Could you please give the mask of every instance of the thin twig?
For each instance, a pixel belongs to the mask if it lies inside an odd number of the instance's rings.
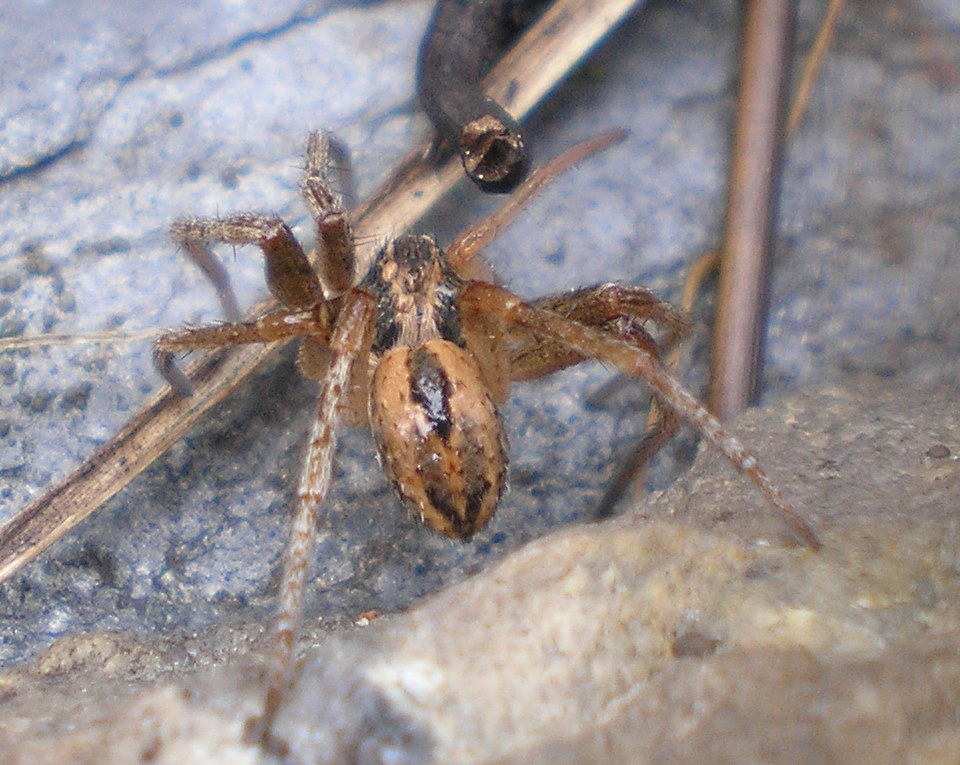
[[[723,420],[735,415],[751,404],[756,387],[765,314],[770,255],[774,239],[793,39],[795,9],[792,0],[750,0],[746,6],[740,97],[729,186],[725,236],[722,251],[717,317],[714,330],[711,387],[709,401],[712,411]]]
[[[76,334],[62,333],[50,333],[41,335],[0,338],[0,353],[52,346],[85,345],[107,344],[114,345],[121,343],[155,339],[159,333],[156,329],[147,329],[134,331],[122,330],[106,331],[95,333]]]
[[[794,97],[787,124],[786,134],[788,138],[794,135],[804,115],[824,58],[834,35],[835,26],[841,10],[844,4],[844,0],[830,0],[826,15],[811,49],[804,67],[800,82]]]

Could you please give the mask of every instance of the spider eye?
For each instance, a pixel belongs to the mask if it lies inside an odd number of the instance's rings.
[[[507,461],[506,444],[495,402],[483,384],[477,363],[468,351],[448,341],[436,339],[415,348],[399,346],[384,354],[371,380],[370,421],[381,464],[401,500],[429,526],[448,537],[467,540],[486,525],[494,513],[504,485]]]

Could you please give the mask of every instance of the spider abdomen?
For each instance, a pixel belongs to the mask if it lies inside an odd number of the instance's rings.
[[[370,400],[370,421],[381,465],[398,495],[423,522],[440,533],[456,539],[467,539],[485,526],[494,513],[504,486],[507,462],[506,443],[496,405],[481,380],[477,363],[470,353],[449,340],[434,339],[416,347],[398,346],[383,355],[372,377]]]

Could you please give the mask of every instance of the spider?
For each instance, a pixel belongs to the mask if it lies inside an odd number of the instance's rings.
[[[216,284],[231,321],[170,331],[159,336],[153,353],[157,367],[176,392],[189,396],[190,382],[175,364],[176,353],[246,343],[273,343],[300,337],[299,367],[321,385],[283,562],[262,717],[251,722],[248,733],[266,743],[292,670],[293,650],[314,543],[316,519],[329,488],[339,420],[370,423],[380,463],[400,500],[424,523],[451,539],[468,540],[489,522],[504,490],[507,466],[507,444],[498,411],[511,382],[537,378],[589,359],[599,359],[645,381],[666,410],[689,421],[760,487],[803,543],[816,549],[817,537],[759,466],[756,459],[659,363],[661,348],[643,326],[650,319],[664,326],[668,342],[683,333],[687,319],[643,287],[610,283],[528,301],[491,282],[476,256],[546,183],[580,160],[622,139],[623,131],[613,131],[573,147],[530,176],[498,211],[464,231],[444,252],[431,236],[401,235],[365,258],[355,246],[348,217],[327,176],[331,154],[337,146],[328,135],[312,132],[307,141],[301,193],[318,227],[318,263],[316,269],[288,226],[279,217],[251,214],[179,220],[172,229],[173,236]],[[265,256],[267,286],[282,307],[252,321],[237,320],[231,289],[208,247],[215,243],[259,246]]]

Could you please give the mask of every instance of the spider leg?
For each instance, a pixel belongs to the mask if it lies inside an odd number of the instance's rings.
[[[242,315],[226,269],[205,244],[202,239],[196,237],[199,220],[194,219],[175,222],[171,228],[171,235],[178,245],[183,248],[190,258],[201,270],[214,287],[224,311],[224,315],[231,321],[239,321]]]
[[[685,336],[689,331],[690,323],[685,314],[670,304],[661,300],[645,287],[609,283],[540,298],[530,302],[531,306],[548,311],[589,326],[614,332],[623,339],[635,344],[658,356]],[[506,345],[512,381],[532,380],[582,362],[586,357],[575,351],[566,343],[519,327],[509,333]],[[657,343],[643,325],[648,321],[652,321],[664,329],[664,337]]]
[[[333,189],[328,177],[328,171],[334,160],[338,165],[338,172],[346,194],[352,194],[353,183],[349,163],[349,154],[344,146],[330,134],[317,131],[308,136],[305,154],[306,168],[300,184],[301,194],[317,224],[320,255],[318,266],[323,284],[334,294],[339,294],[347,290],[353,282],[356,268],[354,238],[347,216],[339,195]]]
[[[675,344],[689,330],[689,322],[684,314],[643,287],[607,283],[548,296],[532,301],[532,305],[611,332],[659,356],[662,349]],[[506,333],[501,320],[469,302],[459,304],[463,333],[472,352],[477,359],[486,384],[498,402],[505,401],[510,382],[535,379],[583,362],[585,357],[561,342],[514,325]],[[665,331],[662,341],[658,343],[644,327],[649,320],[661,324]]]
[[[644,287],[610,283],[540,298],[530,302],[531,306],[552,312],[586,325],[611,333],[643,349],[659,360],[662,354],[682,340],[690,330],[690,322],[685,314]],[[584,356],[573,351],[569,345],[555,339],[518,328],[508,334],[507,347],[511,380],[520,381],[538,378],[583,361]],[[647,431],[616,471],[598,505],[595,518],[609,517],[616,502],[648,462],[675,433],[681,422],[675,412],[655,401]],[[642,325],[651,320],[664,329],[664,335],[658,343]],[[619,375],[613,379],[613,385],[621,385],[628,377]]]
[[[462,232],[446,251],[446,257],[457,271],[467,275],[464,270],[475,255],[493,241],[503,229],[509,226],[529,201],[558,176],[579,162],[625,139],[627,133],[621,129],[615,129],[571,147],[531,174],[527,180],[517,188],[509,198],[499,209]]]
[[[539,298],[529,304],[613,334],[643,349],[656,358],[680,341],[689,331],[690,323],[685,314],[643,287],[609,283]],[[484,328],[490,325],[490,318],[468,306],[460,312],[470,320],[464,322],[464,332],[479,328],[479,339],[470,336],[470,345],[478,359],[483,359],[482,371],[508,378],[512,382],[536,379],[584,361],[585,357],[561,341],[515,326],[506,334],[499,328],[493,331],[505,337],[505,364],[496,351],[483,352],[482,343]],[[616,472],[598,506],[596,518],[609,517],[616,502],[640,470],[677,430],[680,420],[672,410],[654,402],[647,432]],[[495,380],[487,384],[500,401],[506,398],[506,381]],[[658,343],[643,326],[650,320],[663,327],[664,335]],[[630,379],[619,375],[614,381]]]
[[[241,322],[228,322],[168,331],[159,336],[154,344],[153,357],[156,368],[170,385],[180,395],[189,397],[192,393],[192,387],[188,379],[175,363],[175,353],[199,349],[212,349],[245,344],[277,342],[299,336],[308,336],[323,343],[328,341],[335,317],[335,303],[331,301],[322,303],[307,311],[276,310],[253,321]]]
[[[375,305],[373,298],[363,291],[355,290],[348,294],[330,340],[331,361],[319,395],[318,404],[297,495],[296,505],[284,554],[278,601],[278,611],[273,632],[273,646],[267,671],[267,685],[262,718],[248,723],[248,735],[265,743],[270,742],[270,730],[291,675],[295,640],[301,615],[308,568],[314,554],[316,526],[319,509],[329,489],[336,442],[336,428],[348,383],[355,364],[365,359],[370,344]]]
[[[296,310],[309,308],[323,300],[323,291],[319,280],[302,248],[291,230],[279,217],[248,213],[222,218],[190,218],[176,221],[171,228],[173,238],[209,276],[204,264],[217,262],[207,246],[214,242],[234,245],[257,244],[265,255],[266,282],[271,293],[285,307]],[[229,319],[238,321],[240,313],[228,282],[229,297],[224,300],[223,285],[214,279]]]
[[[812,549],[819,549],[820,543],[815,533],[759,465],[757,459],[690,393],[676,379],[648,350],[602,330],[528,304],[509,291],[490,283],[473,282],[468,285],[460,299],[463,303],[472,303],[476,308],[500,316],[505,324],[518,326],[561,342],[585,358],[593,358],[613,364],[626,373],[642,379],[648,386],[655,397],[695,427],[718,448],[737,470],[749,476],[783,517],[799,540]]]
[[[654,413],[649,417],[646,431],[640,439],[633,444],[627,457],[618,465],[597,506],[594,518],[599,520],[610,517],[614,514],[615,505],[620,498],[635,482],[639,485],[645,472],[646,467],[656,454],[673,436],[682,424],[682,420],[676,412],[655,399],[652,403]]]

